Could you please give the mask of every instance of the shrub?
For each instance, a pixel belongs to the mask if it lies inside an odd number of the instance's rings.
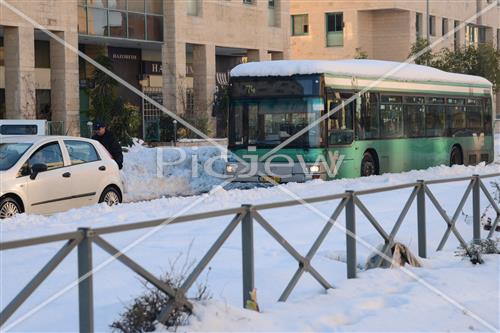
[[[131,304],[126,306],[124,312],[120,314],[120,318],[112,323],[110,326],[114,331],[127,333],[144,332],[153,332],[159,324],[157,318],[163,308],[172,298],[147,282],[144,285],[145,291],[139,296],[134,299]],[[164,275],[161,279],[164,283],[176,290],[182,285],[189,272],[194,265],[194,261],[189,262],[186,258],[186,260],[178,272],[175,268],[182,254],[170,263],[170,271]],[[179,326],[185,325],[191,313],[187,308],[177,308],[172,312],[164,325],[167,329],[171,328],[175,330]],[[208,289],[208,273],[204,280],[196,285],[196,289],[195,296],[188,300],[200,301],[212,298]],[[207,271],[210,272],[210,267]]]
[[[498,246],[499,240],[485,239],[486,240],[472,241],[466,246],[461,245],[456,252],[455,252],[457,256],[464,257],[468,257],[472,264],[483,264],[484,262],[482,255],[485,254],[500,254],[500,249]]]

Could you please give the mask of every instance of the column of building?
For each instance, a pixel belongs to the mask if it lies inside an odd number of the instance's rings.
[[[34,31],[33,27],[10,27],[4,26],[4,45],[5,83],[6,117],[12,119],[36,119],[36,114],[35,70],[34,61]]]
[[[215,45],[205,44],[207,45],[193,45],[193,72],[194,104],[194,111],[201,119],[205,118],[207,123],[206,126],[207,134],[211,136],[215,135],[215,120],[212,116],[212,110],[214,95],[216,88],[216,49]]]
[[[66,46],[69,45],[76,49],[78,48],[78,36],[76,32],[54,32],[58,39],[50,39],[50,46],[51,100],[51,120],[54,122],[60,122],[68,135],[79,135],[80,130],[79,111],[78,56],[75,52]]]

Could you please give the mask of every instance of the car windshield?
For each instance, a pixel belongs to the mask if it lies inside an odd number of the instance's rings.
[[[243,145],[253,145],[267,147],[274,147],[300,131],[319,118],[324,107],[323,102],[321,98],[291,98],[285,99],[282,98],[278,99],[239,100],[233,103],[233,122],[230,135],[230,145],[234,146]],[[318,147],[322,145],[320,132],[320,126],[316,125],[289,144],[289,147]]]
[[[20,158],[32,144],[30,143],[0,143],[0,171],[4,171],[10,169]]]

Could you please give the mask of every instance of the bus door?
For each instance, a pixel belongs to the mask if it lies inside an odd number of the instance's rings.
[[[327,128],[328,128],[328,146],[342,146],[351,145],[354,140],[354,123],[353,118],[355,109],[356,101],[348,102],[348,100],[354,95],[351,93],[346,93],[334,92],[328,95],[327,104],[327,108],[329,112],[333,112],[329,117]]]
[[[355,138],[354,129],[354,116],[356,101],[351,101],[349,104],[348,100],[353,96],[353,93],[348,93],[332,91],[327,91],[327,110],[333,113],[329,116],[327,124],[327,143],[330,152],[329,157],[340,155],[343,155],[343,161],[340,168],[348,170],[347,169],[355,168],[352,144]],[[335,161],[330,161],[330,163],[335,163]]]

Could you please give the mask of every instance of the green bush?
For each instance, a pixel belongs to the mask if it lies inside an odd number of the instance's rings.
[[[461,245],[456,252],[455,252],[457,256],[464,257],[468,257],[472,264],[483,264],[484,262],[482,255],[485,254],[500,254],[500,248],[498,247],[499,243],[498,239],[496,240],[488,239],[484,239],[486,240],[472,241],[466,246]]]

